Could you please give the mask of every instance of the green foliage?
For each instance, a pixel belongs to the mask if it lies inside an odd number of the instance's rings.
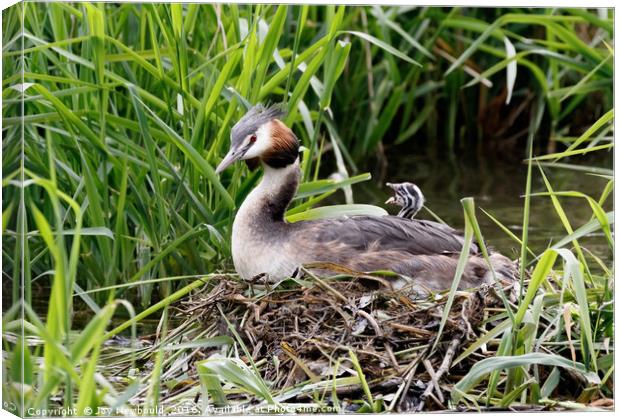
[[[382,49],[366,43],[365,55],[361,53],[351,56],[351,72],[340,84],[335,96],[335,121],[346,119],[352,114],[365,123],[340,125],[340,133],[348,150],[355,156],[370,155],[379,143],[410,143],[411,149],[429,145],[452,152],[467,150],[479,142],[500,142],[523,127],[511,122],[496,128],[503,137],[494,138],[496,132],[484,126],[483,120],[492,119],[492,113],[501,112],[509,116],[519,105],[528,106],[530,93],[546,101],[546,112],[551,119],[550,138],[574,129],[570,116],[596,94],[602,105],[591,117],[599,117],[612,107],[612,69],[613,19],[609,13],[602,17],[591,11],[569,9],[504,9],[412,8],[374,6],[369,9],[356,9],[352,16],[367,16],[366,34],[389,42],[391,46],[408,55],[420,65],[404,65]],[[590,38],[583,35],[586,26],[596,35]]]

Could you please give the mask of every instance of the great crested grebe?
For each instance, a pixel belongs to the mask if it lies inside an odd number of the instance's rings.
[[[410,182],[404,182],[402,183],[385,183],[388,187],[392,188],[394,192],[394,196],[389,198],[385,203],[388,204],[393,204],[402,207],[397,215],[399,217],[413,219],[423,206],[424,206],[425,200],[424,196],[418,186]]]
[[[249,280],[261,275],[267,275],[269,281],[278,281],[296,274],[301,265],[314,262],[333,263],[358,271],[390,270],[421,284],[426,288],[438,290],[449,288],[454,277],[458,257],[464,242],[462,234],[447,226],[432,221],[416,220],[394,216],[358,216],[311,220],[292,223],[285,221],[284,215],[297,190],[300,178],[298,138],[279,118],[284,114],[279,108],[274,106],[268,108],[258,105],[248,111],[232,129],[230,150],[215,170],[218,174],[236,161],[245,160],[252,169],[261,163],[264,172],[261,182],[248,195],[237,212],[232,229],[232,253],[235,269],[242,278]],[[477,255],[479,249],[472,244],[471,255],[458,288],[470,288],[492,280],[491,272],[483,259]],[[495,253],[490,259],[498,277],[512,280],[514,268],[510,259]]]

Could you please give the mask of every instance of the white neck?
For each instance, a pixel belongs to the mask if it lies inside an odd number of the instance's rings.
[[[294,163],[282,168],[275,168],[262,164],[264,172],[262,179],[258,186],[251,191],[242,204],[238,212],[235,222],[239,219],[243,219],[247,222],[253,220],[268,221],[263,218],[265,217],[270,221],[283,221],[283,214],[286,208],[292,199],[297,189],[300,175],[299,162],[298,158]]]
[[[282,246],[285,242],[291,225],[284,220],[284,212],[296,192],[300,174],[298,158],[294,163],[282,168],[273,168],[263,164],[264,173],[260,184],[250,192],[237,212],[233,225],[232,238],[232,255],[236,270],[242,278],[249,279],[261,273],[268,273],[271,280],[279,280],[291,275],[297,266],[297,260],[287,258]]]

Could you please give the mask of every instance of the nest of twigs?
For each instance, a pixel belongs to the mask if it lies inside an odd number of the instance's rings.
[[[371,390],[395,394],[395,410],[404,411],[447,408],[446,393],[449,387],[442,385],[442,381],[459,379],[459,370],[454,377],[451,365],[454,355],[476,336],[477,327],[484,319],[485,309],[502,306],[494,290],[487,286],[474,290],[457,292],[442,331],[439,342],[435,343],[439,331],[448,293],[432,293],[421,299],[414,299],[392,288],[382,279],[363,278],[322,280],[314,277],[312,281],[297,283],[291,281],[277,286],[250,284],[246,282],[223,279],[210,289],[201,291],[180,303],[178,309],[210,326],[217,322],[220,333],[232,336],[230,328],[234,328],[254,360],[268,359],[260,373],[276,389],[283,389],[318,377],[356,375],[350,362],[341,362],[338,371],[334,371],[336,359],[349,359],[350,350],[357,356]],[[336,389],[339,395],[355,397],[363,395],[359,385]],[[465,360],[458,370],[466,369],[472,363]]]

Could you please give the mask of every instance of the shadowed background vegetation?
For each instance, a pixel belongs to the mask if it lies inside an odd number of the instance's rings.
[[[567,400],[551,398],[561,378],[559,366],[573,366],[580,378],[577,407],[613,396],[609,379],[613,371],[612,286],[613,213],[608,198],[614,187],[609,151],[613,148],[613,16],[610,10],[296,6],[177,4],[27,3],[3,11],[3,338],[4,398],[15,402],[23,416],[29,407],[60,405],[83,410],[100,406],[158,406],[169,377],[181,367],[172,362],[193,350],[168,337],[169,306],[204,284],[200,278],[231,272],[230,231],[235,210],[261,176],[240,164],[218,178],[213,169],[228,149],[231,126],[255,103],[282,102],[288,111],[286,120],[303,143],[303,183],[288,215],[290,220],[358,212],[384,213],[379,207],[363,206],[353,185],[374,178],[373,183],[397,174],[409,181],[431,160],[430,176],[451,162],[484,166],[489,161],[522,169],[513,199],[519,199],[518,223],[480,210],[478,216],[500,233],[521,260],[522,294],[493,320],[506,320],[469,346],[470,353],[491,342],[496,355],[508,357],[538,352],[558,357],[514,364],[514,359],[490,357],[497,364],[453,388],[453,403],[507,406],[514,402],[556,406]],[[274,403],[276,388],[271,390],[250,358],[250,366],[210,369],[202,384],[221,403],[221,384],[249,389],[247,402]],[[159,340],[139,353],[127,346],[104,362],[149,362],[146,375],[126,366],[106,375],[101,357],[106,339],[156,333]],[[528,227],[539,217],[553,217],[563,234],[553,240],[543,236],[529,249]],[[361,368],[351,375],[365,391],[356,408],[381,411],[395,406],[370,395]],[[481,237],[472,201],[465,201],[468,219],[459,207],[456,222]],[[226,347],[231,359],[241,350],[214,330],[203,346]],[[527,363],[549,364],[545,382]],[[581,176],[595,177],[586,190],[578,189]],[[315,210],[321,201],[348,205]],[[425,188],[438,203],[443,191]],[[544,216],[531,202],[546,201]],[[571,174],[554,184],[554,175],[563,171]],[[540,350],[540,345],[550,339],[557,345]],[[581,207],[578,221],[571,220],[574,208]],[[474,386],[491,372],[488,385]],[[592,248],[581,246],[581,240],[594,240]],[[21,309],[25,310],[25,324],[19,321]],[[441,206],[430,205],[442,217]]]

